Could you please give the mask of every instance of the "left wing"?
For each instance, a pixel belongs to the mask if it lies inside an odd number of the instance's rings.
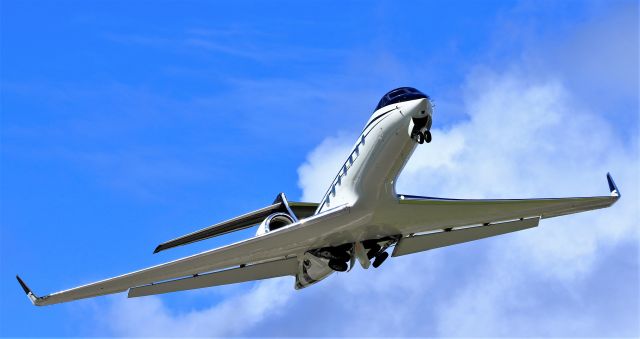
[[[611,195],[607,196],[564,198],[536,199],[448,199],[400,195],[398,203],[388,214],[396,218],[403,235],[394,249],[393,256],[397,256],[484,238],[537,226],[539,219],[543,219],[608,207],[615,203],[620,197],[620,193],[611,176],[606,174]],[[414,234],[432,230],[441,230],[425,234]]]
[[[15,276],[25,292],[34,305],[43,306],[97,296],[115,293],[123,292],[129,289],[128,297],[130,298],[208,287],[286,276],[295,276],[298,271],[298,261],[296,257],[290,258],[240,266],[240,267],[202,274],[195,274],[191,276],[137,286],[139,282],[124,283],[119,281],[118,277],[56,293],[41,297],[36,296],[20,277]]]
[[[37,306],[49,305],[86,298],[122,292],[131,288],[130,296],[162,293],[187,289],[269,278],[278,276],[295,275],[294,263],[313,243],[314,239],[324,232],[324,227],[332,228],[335,218],[348,214],[349,210],[346,205],[311,217],[269,233],[166,263],[111,278],[40,297],[36,296],[18,276],[17,279],[32,303]],[[233,267],[240,267],[236,269],[219,270]]]

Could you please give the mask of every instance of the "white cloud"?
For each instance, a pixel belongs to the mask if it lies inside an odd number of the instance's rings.
[[[639,9],[638,2],[632,1],[622,2],[611,8],[612,13],[602,16],[597,16],[571,34],[570,39],[557,46],[552,46],[555,50],[555,58],[547,58],[549,66],[560,72],[567,74],[576,82],[582,82],[582,86],[575,84],[581,87],[594,87],[608,95],[623,95],[633,98],[638,92],[639,53],[640,47],[638,24]],[[533,53],[542,53],[542,49]]]
[[[290,279],[278,278],[258,283],[253,288],[234,294],[226,295],[224,301],[212,307],[177,314],[164,304],[162,300],[155,296],[131,299],[113,298],[105,317],[106,325],[114,335],[129,336],[152,336],[175,337],[212,336],[226,336],[239,335],[247,329],[257,325],[267,317],[279,313],[293,293],[293,285]]]

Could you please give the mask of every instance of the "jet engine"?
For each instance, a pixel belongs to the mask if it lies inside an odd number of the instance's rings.
[[[290,215],[286,213],[278,212],[280,213],[274,213],[270,215],[261,223],[256,232],[256,236],[258,236],[274,231],[283,227],[290,224],[294,223],[294,219]]]

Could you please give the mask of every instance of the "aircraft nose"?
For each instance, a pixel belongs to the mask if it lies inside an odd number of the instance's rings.
[[[432,114],[432,106],[430,101],[426,98],[417,99],[405,102],[404,109],[408,114],[414,118],[423,118]]]

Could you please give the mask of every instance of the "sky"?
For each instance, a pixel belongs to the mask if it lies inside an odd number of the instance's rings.
[[[0,1],[0,336],[108,337],[167,336],[329,336],[640,337],[640,150],[638,2],[616,1],[426,1],[334,2],[76,1]],[[254,228],[151,255],[158,243],[269,204],[282,191],[293,201],[319,201],[382,94],[398,86],[413,86],[430,95],[435,103],[432,143],[419,146],[397,182],[399,193],[460,198],[512,198],[608,195],[605,173],[612,172],[623,198],[609,209],[545,220],[535,229],[388,260],[381,268],[336,274],[306,290],[294,291],[291,277],[134,299],[121,294],[38,308],[31,305],[14,278],[19,273],[36,294],[43,295],[182,257],[253,236]]]

